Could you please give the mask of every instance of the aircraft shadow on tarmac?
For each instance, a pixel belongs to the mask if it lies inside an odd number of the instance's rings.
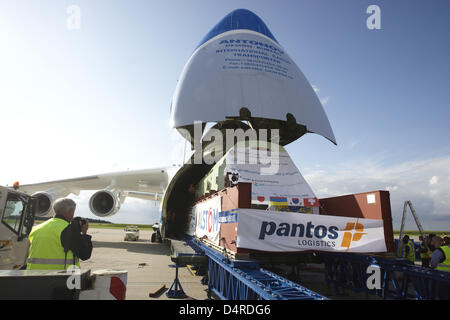
[[[92,243],[94,248],[106,248],[121,249],[125,249],[128,251],[136,253],[141,253],[159,255],[166,255],[166,256],[170,255],[170,249],[167,245],[156,243],[152,243],[148,241],[144,240],[132,241],[134,242],[128,241],[113,242],[105,241],[97,241],[93,240]]]

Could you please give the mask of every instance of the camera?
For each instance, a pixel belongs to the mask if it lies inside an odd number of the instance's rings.
[[[85,218],[80,217],[76,217],[74,218],[73,218],[72,222],[77,221],[81,222],[81,225],[85,225],[87,223],[87,219]]]

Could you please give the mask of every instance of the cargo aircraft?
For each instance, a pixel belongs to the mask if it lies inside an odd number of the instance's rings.
[[[267,207],[277,201],[304,207],[308,213],[315,213],[317,199],[283,147],[308,133],[317,133],[336,145],[336,139],[322,105],[313,88],[298,67],[261,19],[250,10],[238,9],[225,16],[200,42],[185,65],[175,91],[171,106],[171,126],[190,142],[193,156],[181,166],[109,173],[24,185],[19,188],[39,199],[38,216],[48,216],[52,214],[52,205],[55,199],[72,194],[78,195],[81,190],[97,190],[89,199],[89,207],[94,215],[104,218],[116,214],[127,197],[160,201],[161,226],[160,233],[162,237],[176,237],[186,231],[192,201],[205,194],[239,182],[252,182],[252,207]],[[211,139],[212,132],[225,134],[230,131],[255,132],[254,141],[266,140],[269,152],[277,152],[282,166],[272,175],[264,176],[257,172],[262,164],[232,163],[229,156],[241,152],[250,154],[252,149],[247,142],[227,143],[218,139]],[[211,161],[204,160],[213,154],[222,156]]]

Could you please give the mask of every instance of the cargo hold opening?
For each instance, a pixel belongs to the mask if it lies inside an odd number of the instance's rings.
[[[162,233],[165,238],[179,239],[184,235],[187,229],[188,217],[195,199],[195,186],[202,177],[211,169],[212,165],[202,164],[185,164],[177,173],[168,187],[167,191],[168,197],[164,199],[162,218],[166,223]]]

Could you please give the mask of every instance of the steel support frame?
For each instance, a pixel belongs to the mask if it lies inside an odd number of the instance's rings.
[[[334,286],[336,292],[340,293],[340,289],[347,289],[368,294],[377,295],[385,299],[402,299],[433,300],[438,298],[440,286],[450,286],[450,273],[441,271],[428,269],[410,264],[404,259],[389,259],[366,255],[347,253],[333,253],[327,254],[321,253],[325,263],[325,278],[327,283]],[[367,280],[370,274],[367,274],[367,268],[371,265],[376,265],[380,267],[381,275],[381,290],[369,290],[367,287]]]
[[[209,295],[214,294],[221,299],[226,300],[326,300],[327,298],[294,282],[288,280],[274,273],[260,267],[258,261],[240,260],[236,260],[232,261],[217,251],[190,237],[185,239],[188,244],[198,253],[203,252],[209,259],[208,277],[209,275],[208,289]]]

